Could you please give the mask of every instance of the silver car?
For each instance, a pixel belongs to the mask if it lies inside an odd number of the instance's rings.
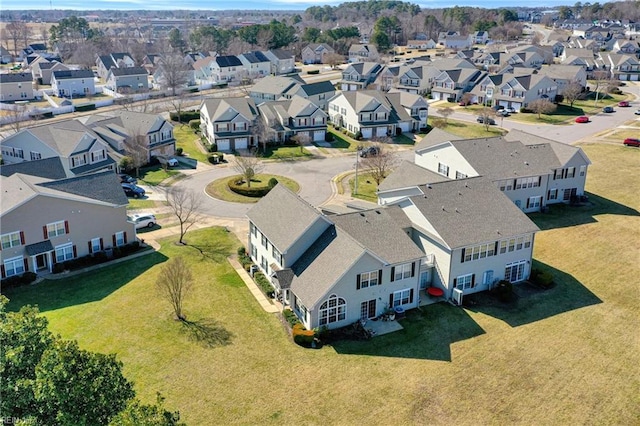
[[[151,228],[157,223],[156,218],[153,214],[149,213],[139,213],[128,216],[129,221],[134,223],[136,229],[146,228]]]

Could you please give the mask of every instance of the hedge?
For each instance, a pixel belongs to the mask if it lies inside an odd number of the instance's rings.
[[[63,262],[53,264],[53,274],[60,273],[66,270],[76,270],[103,263],[110,260],[105,251],[100,251],[86,256],[80,257]],[[133,242],[119,247],[112,248],[113,254],[112,259],[116,259],[124,257],[134,253],[141,249],[140,244],[137,240]]]
[[[288,322],[291,327],[293,327],[297,324],[301,324],[298,318],[292,310],[287,308],[288,309],[284,309],[282,313],[284,318]]]
[[[319,74],[320,70],[316,69],[317,70],[311,70],[307,71],[307,74],[312,75],[314,75]]]
[[[228,185],[229,189],[235,193],[246,196],[258,198],[267,195],[271,188],[267,187],[249,187],[243,186],[245,181],[237,181],[235,178],[228,181]]]
[[[216,156],[218,157],[218,161],[219,163],[223,162],[224,154],[220,152],[213,152],[209,154],[208,155],[208,160],[211,164],[215,164],[214,160],[214,156]]]
[[[269,281],[262,272],[256,272],[254,275],[254,280],[260,289],[267,297],[271,298],[275,298],[275,293],[274,289]]]
[[[194,130],[199,130],[201,122],[200,119],[193,119],[188,122],[190,128],[191,128]]]
[[[171,112],[170,115],[170,120],[180,122],[180,123],[187,122],[187,123],[192,120],[200,119],[200,112],[196,110],[192,110],[188,111],[181,111],[179,116],[177,112]]]
[[[22,286],[30,284],[36,280],[37,276],[34,272],[27,271],[20,275],[16,275],[3,279],[0,284],[5,291],[8,288],[13,288]]]

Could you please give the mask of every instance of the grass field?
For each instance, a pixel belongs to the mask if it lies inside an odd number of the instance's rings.
[[[280,160],[281,159],[290,159],[311,158],[312,154],[308,150],[303,147],[301,151],[300,146],[267,146],[266,152],[260,151],[259,155],[263,158],[268,159]]]
[[[377,203],[377,196],[376,192],[378,186],[373,179],[370,174],[366,173],[358,174],[358,189],[357,193],[358,194],[354,193],[355,181],[355,176],[350,177],[349,181],[349,185],[351,189],[351,195],[355,198],[359,198],[368,201],[372,202]]]
[[[188,125],[180,124],[175,124],[174,131],[174,137],[176,140],[176,148],[182,148],[184,153],[185,154],[194,159],[201,162],[208,162],[207,154],[203,153],[200,144],[200,137]]]
[[[507,132],[495,126],[490,126],[488,132],[483,124],[476,124],[448,118],[442,130],[461,137],[468,138],[493,137],[503,135]],[[434,124],[431,117],[428,120],[430,125]]]
[[[292,345],[275,315],[264,313],[224,259],[240,243],[221,229],[193,231],[187,234],[188,247],[175,245],[173,239],[163,241],[161,251],[94,274],[22,288],[8,294],[13,310],[26,303],[38,303],[54,332],[79,341],[81,347],[100,352],[116,352],[141,399],[154,402],[156,390],[167,396],[166,407],[181,410],[183,420],[191,425],[220,424],[359,424],[500,425],[637,424],[640,417],[639,335],[640,319],[638,288],[640,241],[640,176],[637,172],[640,151],[609,145],[587,145],[583,147],[593,163],[588,172],[587,187],[592,207],[552,209],[551,213],[533,217],[543,230],[536,236],[534,253],[536,265],[553,271],[557,284],[553,289],[520,299],[514,308],[481,304],[469,310],[439,303],[408,314],[403,331],[362,342],[344,343],[314,351]],[[210,348],[189,339],[188,329],[171,319],[170,306],[157,295],[153,285],[163,261],[177,255],[185,256],[197,277],[194,295],[185,302],[187,318],[228,338]]]

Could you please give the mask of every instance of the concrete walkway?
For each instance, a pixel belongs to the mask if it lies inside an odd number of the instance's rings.
[[[265,311],[269,313],[276,313],[282,311],[282,307],[276,302],[272,303],[262,292],[247,272],[237,260],[231,257],[226,258],[236,272],[243,281],[256,300]]]

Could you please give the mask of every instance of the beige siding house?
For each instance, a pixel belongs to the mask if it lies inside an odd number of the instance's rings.
[[[34,93],[32,81],[33,80],[33,76],[31,72],[26,73],[4,73],[0,74],[0,102],[6,102],[25,101],[34,99]]]

